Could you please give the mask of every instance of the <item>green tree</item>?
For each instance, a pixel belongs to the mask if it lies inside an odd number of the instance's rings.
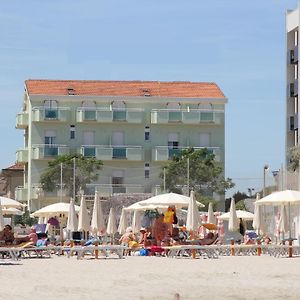
[[[67,190],[69,196],[73,196],[73,188],[74,160],[75,158],[75,195],[81,187],[83,190],[86,186],[86,184],[96,181],[98,177],[97,171],[101,170],[102,166],[102,161],[96,159],[92,157],[84,157],[83,155],[75,154],[64,155],[58,156],[55,160],[48,162],[48,167],[42,174],[40,179],[40,183],[44,191],[54,191],[60,185],[61,181],[61,165],[62,163],[63,182],[63,186],[65,190]]]
[[[219,194],[224,194],[226,190],[231,188],[235,185],[230,178],[225,179],[223,176],[223,170],[221,164],[215,160],[215,155],[205,148],[200,150],[194,150],[192,147],[181,151],[179,155],[173,157],[169,164],[164,167],[166,175],[165,178],[166,187],[170,192],[183,193],[183,187],[187,185],[187,166],[189,163],[189,188],[192,189],[201,196],[205,196],[211,192],[215,192]],[[159,174],[161,178],[164,178],[164,173]]]
[[[289,161],[289,165],[288,167],[290,171],[295,171],[299,169],[300,153],[300,148],[299,146],[295,146],[290,149],[288,153]]]

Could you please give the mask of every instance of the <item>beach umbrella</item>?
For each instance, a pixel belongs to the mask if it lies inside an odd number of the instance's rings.
[[[195,197],[194,191],[191,191],[187,213],[187,216],[186,227],[188,231],[193,231],[193,232],[198,230],[201,224],[201,221],[198,209],[198,206],[196,202]]]
[[[138,202],[135,203],[129,206],[124,208],[124,210],[129,211],[133,211],[137,210],[140,211],[153,210],[157,209],[161,211],[164,211],[168,209],[168,205],[164,205],[146,204],[142,205]]]
[[[127,213],[126,209],[122,208],[122,210],[119,223],[118,230],[117,230],[120,234],[124,234],[126,232],[126,228],[128,228],[128,224]]]
[[[46,206],[41,209],[36,211],[31,214],[32,217],[44,217],[47,219],[53,216],[53,217],[61,215],[61,214],[68,215],[70,203],[59,202],[57,203]],[[79,206],[75,205],[75,211],[78,212],[79,212]]]
[[[275,206],[279,206],[281,207],[282,205],[286,206],[288,223],[289,238],[291,238],[291,210],[290,206],[293,205],[300,205],[300,191],[289,190],[286,190],[282,191],[278,191],[271,194],[255,202],[255,204],[260,205],[268,206],[270,205]],[[286,226],[284,225],[280,225],[284,227]]]
[[[78,227],[78,220],[77,215],[75,209],[74,201],[72,198],[70,201],[68,216],[66,229],[71,232],[73,232],[77,231]]]
[[[134,233],[138,233],[140,231],[142,220],[142,214],[139,210],[135,210],[133,215],[132,224],[132,229]]]
[[[21,203],[15,200],[10,198],[4,197],[1,196],[0,199],[1,205],[3,209],[3,207],[8,208],[23,208],[24,205]]]
[[[157,205],[174,206],[178,208],[188,207],[190,199],[191,198],[180,194],[172,193],[164,193],[166,194],[161,194],[150,198],[145,200],[144,200],[137,202],[141,205],[150,205],[148,204]],[[199,202],[195,203],[200,207],[204,207],[204,205]]]
[[[237,216],[235,202],[234,198],[231,198],[231,203],[230,207],[229,216],[228,230],[231,231],[237,231],[239,228],[239,220]]]
[[[115,235],[113,234],[117,233],[116,218],[116,217],[114,208],[111,208],[109,214],[109,216],[107,226],[106,233],[109,235]]]
[[[84,195],[82,195],[81,198],[79,214],[78,221],[78,231],[89,231],[90,227],[90,221],[86,205],[86,203]]]
[[[105,224],[102,209],[101,202],[99,198],[98,192],[96,191],[95,193],[93,211],[91,225],[91,230],[94,234],[98,235],[102,234],[105,230]]]
[[[0,230],[1,232],[4,228],[4,220],[3,216],[1,202],[1,198],[0,200]]]
[[[208,208],[208,216],[207,223],[211,223],[214,224],[216,223],[216,219],[214,215],[213,207],[213,203],[210,202]]]
[[[250,221],[254,219],[254,214],[250,212],[241,210],[236,210],[236,214],[238,219],[243,219],[245,221]],[[220,219],[229,221],[230,217],[230,212],[227,212],[218,217]]]
[[[8,208],[2,208],[3,215],[23,215],[24,213],[24,212],[16,208],[12,207]]]

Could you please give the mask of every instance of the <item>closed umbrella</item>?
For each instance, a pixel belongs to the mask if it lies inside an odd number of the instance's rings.
[[[1,202],[1,198],[0,200],[0,230],[1,232],[4,228],[4,220],[3,216]]]
[[[90,221],[86,205],[86,202],[83,194],[81,197],[80,210],[79,209],[78,227],[78,231],[85,231],[85,232],[89,231],[90,227]]]
[[[78,221],[75,209],[74,201],[75,200],[71,199],[69,207],[68,217],[67,221],[67,225],[66,227],[69,232],[73,232],[77,231],[78,227]]]
[[[239,220],[237,216],[235,202],[234,198],[232,198],[231,201],[229,219],[228,230],[231,231],[237,231],[239,228]]]
[[[198,230],[201,224],[201,221],[199,213],[197,204],[195,198],[194,191],[191,191],[189,203],[187,212],[187,216],[186,227],[188,231],[192,231],[193,232]]]
[[[213,203],[210,202],[208,208],[208,216],[207,223],[216,224],[216,219],[214,215],[213,207]]]
[[[103,234],[103,233],[105,230],[105,224],[102,209],[101,202],[98,195],[98,193],[96,190],[95,194],[93,210],[91,225],[91,230],[94,234],[99,235]]]
[[[117,232],[116,219],[115,211],[114,208],[111,208],[109,213],[109,217],[108,220],[106,233],[109,235],[112,235],[112,243],[114,243],[114,236]]]
[[[128,228],[128,224],[127,211],[123,208],[121,213],[118,229],[117,231],[121,234],[124,234],[126,231],[127,226]]]

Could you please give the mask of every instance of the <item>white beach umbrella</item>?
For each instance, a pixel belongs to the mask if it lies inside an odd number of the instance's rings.
[[[160,205],[148,204],[142,205],[138,202],[135,203],[125,208],[123,208],[127,211],[133,211],[137,210],[140,211],[153,210],[157,209],[161,211],[167,210],[168,206],[169,205]]]
[[[24,212],[16,208],[12,207],[8,208],[2,208],[3,215],[23,215],[24,213]]]
[[[208,208],[208,216],[207,223],[216,224],[216,219],[214,215],[213,207],[213,203],[210,202]]]
[[[237,231],[239,228],[239,220],[237,216],[235,202],[234,198],[231,198],[231,202],[229,216],[228,230],[231,231]]]
[[[67,216],[69,212],[69,209],[70,203],[58,202],[44,207],[41,209],[36,211],[31,214],[32,217],[44,217],[48,219],[48,218],[58,216],[61,214],[63,214]],[[75,205],[75,211],[78,212],[79,212],[79,206]]]
[[[128,228],[128,222],[127,213],[128,213],[126,209],[122,208],[122,210],[119,223],[118,230],[117,230],[120,234],[124,234],[126,231],[127,226]]]
[[[290,190],[283,190],[285,191],[281,191],[275,192],[255,202],[255,204],[259,205],[268,206],[280,206],[281,208],[281,205],[287,206],[287,213],[288,215],[287,219],[289,230],[288,228],[289,234],[290,239],[291,237],[291,214],[290,210],[291,210],[290,206],[293,205],[300,205],[300,191]],[[285,228],[285,225],[281,225],[284,226]]]
[[[254,214],[250,212],[241,210],[236,210],[236,214],[238,219],[243,219],[245,221],[250,221],[254,219]],[[219,218],[223,220],[225,220],[229,221],[230,217],[230,212],[227,212],[218,217]]]
[[[186,227],[188,231],[197,231],[201,225],[201,220],[200,215],[198,210],[198,206],[195,199],[194,191],[191,191],[187,213],[187,216]]]
[[[78,231],[89,231],[90,227],[90,221],[86,205],[86,203],[84,195],[82,195],[81,198],[80,208],[79,212],[78,223]]]
[[[109,216],[107,226],[106,233],[109,235],[115,235],[113,234],[117,233],[116,219],[115,212],[114,208],[111,208],[109,214]]]
[[[1,206],[6,208],[23,208],[24,205],[21,203],[15,200],[10,198],[4,197],[1,196],[0,198],[1,202]]]
[[[0,231],[2,231],[3,230],[5,225],[4,224],[4,220],[3,216],[1,202],[1,198],[0,200]]]
[[[78,227],[78,220],[77,215],[75,209],[74,201],[72,198],[70,201],[68,216],[66,229],[71,232],[73,232],[77,231]]]
[[[132,229],[134,233],[138,233],[140,231],[142,220],[142,212],[138,210],[135,210],[133,215],[132,224]]]
[[[91,225],[91,230],[94,234],[101,235],[105,230],[105,224],[103,215],[101,202],[99,198],[98,192],[96,191],[95,193],[93,211]]]
[[[152,197],[148,199],[137,202],[141,205],[159,205],[174,206],[178,208],[188,207],[190,199],[190,197],[174,193],[165,193],[167,194],[162,194]],[[204,205],[199,202],[195,203],[200,207],[204,207]]]

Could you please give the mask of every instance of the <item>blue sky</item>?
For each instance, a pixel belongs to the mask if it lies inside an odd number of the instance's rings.
[[[0,147],[0,169],[15,163],[15,151],[23,146],[23,132],[14,128],[16,114],[21,111],[24,80],[31,78],[65,79],[126,80],[162,80],[169,81],[180,80],[217,82],[229,100],[226,110],[226,177],[232,177],[237,186],[228,195],[238,190],[245,192],[249,188],[262,189],[263,164],[270,164],[270,170],[278,170],[284,161],[285,104],[285,9],[294,9],[298,5],[298,0],[240,1],[236,0],[184,1],[171,0],[133,1],[70,0],[20,1],[13,0],[0,2],[0,119],[0,133],[5,137]],[[272,183],[271,171],[266,182]]]

